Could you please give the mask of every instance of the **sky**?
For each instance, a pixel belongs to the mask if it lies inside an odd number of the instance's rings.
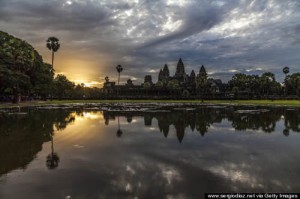
[[[102,87],[106,75],[112,81],[116,81],[118,76],[116,67],[119,63],[124,69],[121,75],[121,83],[125,83],[128,79],[132,79],[134,84],[142,83],[145,75],[152,75],[153,81],[156,82],[159,70],[168,63],[170,74],[174,75],[177,62],[181,57],[188,75],[193,69],[197,74],[201,65],[205,66],[210,78],[219,78],[226,82],[236,73],[259,74],[266,72],[273,72],[279,82],[283,80],[282,68],[286,66],[290,67],[290,73],[300,72],[300,1],[295,0],[163,0],[22,0],[0,0],[0,30],[25,40],[35,47],[43,57],[44,61],[51,63],[51,53],[46,47],[47,37],[54,36],[60,39],[61,47],[55,55],[54,68],[57,74],[63,74],[76,83],[84,83],[88,86],[95,86]]]

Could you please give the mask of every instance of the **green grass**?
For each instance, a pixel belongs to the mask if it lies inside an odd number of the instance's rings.
[[[201,100],[56,100],[50,101],[41,101],[23,102],[18,104],[6,103],[2,103],[0,104],[0,108],[22,107],[30,106],[53,105],[57,104],[58,105],[74,103],[129,103],[149,103],[153,102],[160,103],[201,103]],[[269,106],[267,105],[288,106],[299,106],[300,108],[300,100],[245,100],[206,100],[202,103],[205,104],[220,104],[241,105],[262,105]]]

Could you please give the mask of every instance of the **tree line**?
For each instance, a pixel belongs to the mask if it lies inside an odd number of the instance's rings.
[[[197,76],[195,76],[192,82],[182,83],[175,78],[167,80],[159,78],[156,83],[151,83],[145,80],[141,85],[137,93],[149,97],[157,95],[162,98],[166,95],[173,98],[208,99],[223,99],[227,98],[244,99],[258,99],[279,98],[300,98],[300,73],[289,74],[289,67],[284,67],[282,70],[285,76],[284,81],[282,82],[277,81],[274,73],[266,72],[260,75],[249,75],[241,73],[234,74],[228,83],[223,83],[219,80],[208,77],[208,76],[205,70],[201,71]],[[113,97],[119,97],[126,96],[133,86],[132,81],[129,79],[123,87],[119,85],[120,74],[123,69],[119,64],[116,68],[118,73],[118,84],[117,88],[110,88],[118,91],[112,94]],[[109,77],[105,77],[106,84],[109,84]]]
[[[229,90],[236,96],[243,93],[250,96],[248,97],[259,96],[268,96],[272,95],[283,96],[300,96],[300,73],[295,73],[288,76],[289,71],[289,67],[284,67],[282,72],[286,75],[283,83],[277,82],[273,73],[269,72],[263,73],[261,76],[257,75],[235,74],[229,82],[228,81],[229,86]]]
[[[0,31],[0,100],[18,102],[22,100],[39,99],[45,100],[48,99],[96,99],[108,97],[100,88],[93,88],[87,87],[83,84],[76,84],[72,82],[65,76],[60,74],[55,77],[54,62],[55,53],[60,49],[59,39],[55,37],[49,37],[46,41],[46,47],[51,51],[52,59],[51,65],[44,62],[41,55],[27,42]],[[142,85],[142,89],[146,90],[145,94],[152,93],[147,91],[152,89],[161,90],[167,90],[167,94],[174,98],[187,98],[191,96],[203,99],[208,96],[214,96],[218,94],[227,94],[237,98],[242,97],[251,99],[264,98],[271,96],[281,96],[285,97],[296,96],[300,97],[300,73],[294,73],[289,76],[289,67],[284,67],[282,72],[286,75],[283,83],[276,81],[274,73],[268,72],[259,75],[235,74],[229,82],[220,86],[213,83],[213,79],[209,78],[205,72],[201,73],[195,77],[195,86],[189,87],[180,84],[176,79],[171,80],[166,84],[160,80],[155,85],[151,85],[147,82]],[[118,75],[117,97],[119,97],[120,81],[120,75],[123,70],[123,66],[119,65],[116,68]],[[104,79],[108,82],[108,76]]]

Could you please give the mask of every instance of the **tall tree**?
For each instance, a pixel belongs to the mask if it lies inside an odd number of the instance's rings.
[[[107,75],[105,78],[105,83],[108,83],[109,81],[109,77]]]
[[[70,94],[75,86],[73,82],[69,81],[66,76],[62,75],[57,75],[55,79],[54,78],[54,83],[55,95],[60,99],[62,99],[62,97],[70,97]]]
[[[52,52],[52,71],[54,67],[54,53],[58,51],[60,47],[59,39],[58,39],[55,37],[49,37],[46,42],[46,45],[48,49]]]
[[[284,85],[284,95],[286,95],[287,87],[286,89],[287,85],[287,75],[289,72],[289,66],[288,68],[287,66],[283,68],[283,73],[285,74]]]
[[[285,75],[286,77],[289,72],[289,66],[288,68],[287,66],[283,68],[283,72]]]
[[[29,45],[26,41],[19,39],[0,31],[0,65],[2,70],[0,70],[2,78],[4,82],[2,83],[5,87],[3,88],[6,94],[13,94],[14,98],[13,101],[17,104],[20,100],[21,93],[22,94],[28,95],[31,87],[30,79],[27,74],[34,69],[34,63],[36,59],[36,54],[33,47]],[[7,83],[5,79],[9,81]],[[11,85],[8,87],[6,86]]]
[[[120,65],[119,64],[116,68],[116,69],[118,73],[118,86],[119,84],[120,78],[120,74],[123,70],[123,67]]]
[[[52,66],[49,64],[43,63],[45,64],[41,63],[31,71],[29,75],[30,76],[30,80],[33,86],[32,93],[33,95],[37,96],[41,96],[42,99],[45,100],[51,95],[52,97],[53,85],[53,81],[54,73],[52,70]]]
[[[276,80],[275,79],[275,75],[273,73],[269,72],[266,72],[262,74],[259,80],[260,87],[260,91],[261,95],[263,95],[264,97],[264,95],[268,97],[268,96],[274,89],[275,84]]]
[[[286,90],[287,94],[292,95],[296,95],[300,96],[300,73],[294,73],[294,74],[287,76],[287,78],[285,80]]]
[[[120,78],[120,74],[123,70],[123,67],[120,65],[119,64],[116,68],[116,69],[118,73],[118,85],[117,94],[119,94],[119,84]]]

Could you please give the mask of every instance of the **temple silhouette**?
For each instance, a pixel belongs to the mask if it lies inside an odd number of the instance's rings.
[[[167,64],[159,71],[157,81],[155,84],[151,75],[146,75],[142,84],[138,85],[134,85],[132,80],[128,79],[126,85],[116,85],[116,82],[111,82],[108,77],[105,78],[106,80],[103,87],[103,92],[109,97],[113,97],[138,98],[190,98],[199,95],[199,90],[201,82],[205,82],[205,90],[202,94],[214,93],[214,96],[219,95],[223,95],[227,88],[227,84],[225,84],[219,79],[208,78],[208,75],[203,64],[199,69],[198,75],[193,69],[189,74],[186,73],[184,64],[181,57],[178,62],[176,68],[175,73],[172,77],[170,74],[169,68]]]

